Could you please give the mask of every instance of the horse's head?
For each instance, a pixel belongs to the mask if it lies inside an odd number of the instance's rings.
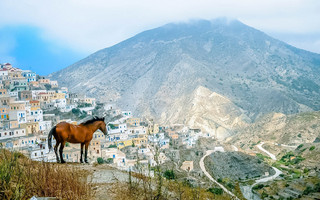
[[[101,130],[106,136],[108,132],[107,133],[107,129],[105,121],[103,121],[105,120],[101,121],[101,126],[100,124],[99,130]],[[104,118],[103,117],[103,119],[104,119]]]

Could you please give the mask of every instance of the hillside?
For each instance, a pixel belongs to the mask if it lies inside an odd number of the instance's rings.
[[[239,134],[231,140],[231,143],[234,143],[240,146],[243,144],[257,143],[259,141],[269,141],[276,142],[280,144],[293,145],[297,145],[305,143],[319,143],[320,135],[320,112],[319,111],[313,112],[302,113],[291,115],[286,115],[279,113],[271,113],[262,117],[258,119],[256,123],[252,124],[244,129],[239,131]]]
[[[211,21],[199,20],[186,23],[174,23],[143,32],[114,46],[101,50],[66,68],[49,76],[55,79],[75,92],[82,92],[96,97],[102,101],[115,103],[123,109],[131,109],[135,114],[151,116],[159,120],[169,117],[172,123],[188,121],[193,112],[192,108],[193,100],[187,101],[186,98],[193,95],[199,86],[203,86],[209,90],[223,96],[228,99],[242,111],[237,116],[244,114],[253,120],[262,115],[273,111],[288,114],[296,113],[305,111],[320,110],[320,55],[292,47],[236,20],[217,19]],[[212,124],[212,118],[195,120],[205,125]],[[178,114],[170,117],[182,107],[184,114]],[[210,107],[208,112],[217,108]],[[209,126],[214,129],[214,124]]]

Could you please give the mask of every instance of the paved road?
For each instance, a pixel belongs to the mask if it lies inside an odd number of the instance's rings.
[[[275,145],[279,145],[285,147],[293,148],[297,148],[297,146],[291,145],[287,145],[283,144],[273,143]]]
[[[256,180],[254,184],[253,183],[252,187],[257,184],[260,183],[266,182],[274,179],[280,175],[281,174],[283,173],[278,169],[274,167],[272,167],[276,172],[274,175],[260,179]]]
[[[208,150],[205,155],[201,158],[199,163],[200,165],[201,170],[202,170],[207,177],[212,181],[218,185],[228,194],[232,196],[236,199],[239,200],[236,196],[221,184],[219,183],[214,179],[212,177],[206,170],[204,163],[204,161],[205,157],[206,157],[216,151],[214,150]]]
[[[261,183],[266,182],[272,180],[276,178],[281,174],[283,173],[278,169],[274,167],[272,167],[275,171],[276,173],[274,175],[267,177],[256,180],[254,184],[250,186],[252,187],[250,189],[251,195],[250,199],[254,199],[254,194],[251,192],[253,187],[258,184]],[[256,146],[262,151],[266,153],[272,160],[276,160],[276,156],[263,148],[262,145],[265,143],[263,142]]]
[[[262,151],[266,153],[272,160],[276,160],[276,156],[273,154],[264,149],[262,146],[264,143],[265,142],[262,142],[258,145],[256,146]]]

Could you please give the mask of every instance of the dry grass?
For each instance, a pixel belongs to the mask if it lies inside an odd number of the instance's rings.
[[[87,184],[86,175],[84,174],[73,166],[49,163],[32,161],[21,154],[17,152],[10,152],[1,148],[0,153],[0,199],[28,199],[33,196],[44,197],[56,197],[59,199],[90,199],[93,195],[91,191],[91,184]]]
[[[187,183],[176,180],[168,180],[164,179],[162,183],[160,196],[157,190],[158,184],[156,179],[148,177],[134,173],[133,176],[134,177],[131,182],[121,182],[119,181],[113,184],[109,192],[112,194],[112,199],[123,200],[165,200],[169,199],[180,200],[200,200],[204,199],[225,200],[231,199],[229,195],[225,194],[220,195],[216,195],[208,191],[204,188],[198,187],[193,187]]]

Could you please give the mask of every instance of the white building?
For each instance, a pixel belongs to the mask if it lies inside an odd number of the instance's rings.
[[[85,111],[88,115],[92,115],[92,111],[96,108],[94,107],[85,107],[83,108],[79,108],[82,112]]]
[[[17,120],[19,124],[24,123],[28,122],[27,121],[26,116],[26,111],[24,110],[10,110],[9,113],[9,119],[12,120]]]
[[[16,98],[14,99],[18,99],[18,91],[12,91],[7,93],[11,96],[10,97]]]
[[[68,112],[73,111],[71,110],[75,108],[78,106],[71,104],[67,104],[64,108],[60,108],[60,111],[63,112]]]
[[[0,140],[3,140],[13,138],[24,136],[26,136],[26,130],[24,129],[10,129],[8,130],[0,130]]]
[[[140,135],[143,134],[147,134],[148,132],[148,127],[140,126],[136,127],[131,127],[127,128],[128,135],[129,134],[136,134]]]
[[[8,70],[4,69],[0,69],[0,77],[8,77]]]
[[[30,157],[32,160],[39,161],[43,161],[47,162],[48,160],[48,155],[49,151],[48,144],[46,143],[40,143],[36,145],[30,152]]]
[[[52,126],[52,121],[40,121],[39,124],[39,130],[42,131],[47,132],[51,130]]]
[[[109,124],[108,122],[107,129],[109,136],[110,134],[127,133],[127,127],[126,123],[122,123],[110,122]]]
[[[23,70],[22,72],[22,76],[23,76],[27,79],[27,83],[28,82],[36,81],[36,73],[29,70]]]
[[[34,90],[30,91],[32,92],[32,98],[33,100],[37,100],[37,96],[41,93],[45,93],[48,91],[44,90]]]
[[[36,109],[38,110],[31,110],[29,115],[27,115],[27,121],[30,122],[39,122],[43,121],[43,111],[40,109]]]
[[[54,103],[54,107],[58,108],[63,109],[65,108],[67,103],[66,104],[66,99],[64,98],[62,99],[57,99],[51,100],[51,103]]]

